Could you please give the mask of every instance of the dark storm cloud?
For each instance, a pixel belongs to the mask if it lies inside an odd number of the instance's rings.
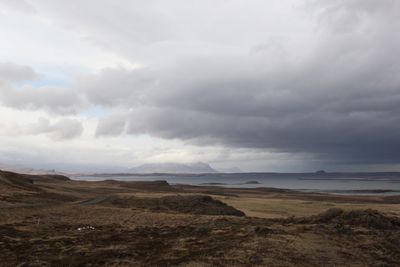
[[[340,161],[351,161],[365,163],[395,163],[400,161],[400,66],[400,39],[396,34],[399,30],[399,4],[394,1],[384,1],[379,5],[374,1],[332,1],[329,5],[315,4],[320,16],[319,30],[326,32],[311,56],[299,62],[275,59],[273,55],[251,51],[246,54],[215,57],[198,57],[180,61],[173,67],[153,71],[145,70],[121,71],[118,75],[110,70],[93,79],[101,81],[106,76],[109,86],[96,85],[96,94],[86,89],[87,97],[98,104],[113,104],[125,109],[129,116],[127,132],[131,134],[145,133],[168,139],[178,139],[197,144],[221,144],[234,147],[244,147],[268,149],[281,152],[306,152],[314,154],[322,159]],[[109,118],[100,124],[101,132],[119,134],[126,128],[113,124],[122,125],[121,117]],[[107,124],[112,128],[107,132]],[[115,87],[110,84],[122,84]]]

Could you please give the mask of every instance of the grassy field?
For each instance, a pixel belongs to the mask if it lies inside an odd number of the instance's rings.
[[[308,216],[315,215],[333,207],[340,208],[345,210],[364,209],[375,209],[389,215],[400,216],[400,204],[360,203],[342,203],[323,201],[310,201],[291,199],[287,199],[255,197],[222,197],[218,196],[217,198],[234,207],[245,212],[247,216],[251,216],[263,218],[280,218],[292,216]]]

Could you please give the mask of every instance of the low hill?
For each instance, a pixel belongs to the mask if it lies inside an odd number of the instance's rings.
[[[56,181],[66,181],[70,180],[67,176],[55,174],[47,174],[39,175],[27,174],[23,174],[7,171],[0,170],[0,179],[3,181],[7,181],[11,183],[19,183],[22,181],[28,182],[33,184],[36,180],[36,182],[43,181],[41,182],[47,181],[45,182]]]
[[[39,175],[21,174],[8,171],[4,171],[0,170],[0,193],[3,192],[9,194],[13,192],[24,191],[29,191],[34,192],[43,191],[34,183],[47,182],[53,182],[66,181],[70,180],[68,177],[60,175]]]
[[[246,216],[243,212],[234,208],[234,207],[228,205],[207,195],[170,195],[157,198],[145,197],[135,197],[137,196],[125,197],[112,196],[106,197],[100,197],[80,202],[83,204],[91,204],[108,205],[125,208],[135,208],[149,210],[155,212],[171,212],[188,214],[213,215]]]

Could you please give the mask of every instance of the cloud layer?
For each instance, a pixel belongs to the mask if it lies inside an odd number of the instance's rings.
[[[78,6],[67,1],[22,1],[26,4],[8,6],[14,11],[19,10],[28,17],[43,16],[62,31],[70,30],[82,37],[85,42],[114,55],[122,63],[97,70],[83,72],[71,78],[69,86],[33,86],[28,83],[21,86],[19,83],[41,78],[31,67],[8,63],[0,63],[0,104],[20,110],[41,110],[61,117],[57,123],[41,121],[31,129],[50,134],[53,139],[66,139],[79,138],[84,130],[79,121],[69,120],[68,115],[84,116],[88,109],[100,109],[105,112],[96,113],[97,127],[92,134],[94,139],[147,135],[165,140],[176,140],[195,146],[215,146],[230,149],[249,149],[261,152],[311,155],[327,164],[397,164],[400,160],[400,78],[400,38],[396,33],[400,31],[400,2],[393,0],[372,1],[358,0],[310,1],[254,2],[238,1],[204,1],[200,4],[190,5],[184,1],[146,1],[123,1],[113,4],[103,1],[86,1]],[[77,8],[88,12],[76,12]]]

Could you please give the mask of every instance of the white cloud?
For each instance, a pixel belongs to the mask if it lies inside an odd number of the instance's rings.
[[[29,86],[24,86],[20,88],[15,88],[9,84],[0,84],[0,103],[6,106],[18,109],[29,110],[35,110],[42,109],[51,113],[64,114],[68,114],[75,113],[83,107],[84,103],[81,97],[74,90],[63,88],[58,88],[42,87],[36,88]]]
[[[19,111],[14,109],[6,108],[0,106],[0,136],[14,138],[17,140],[23,137],[29,138],[34,136],[41,135],[49,139],[44,142],[57,141],[62,141],[74,139],[80,137],[82,134],[84,129],[81,121],[77,118],[69,118],[57,116],[48,116],[46,113],[38,111],[34,112],[24,111]]]
[[[20,65],[7,62],[0,62],[0,80],[11,82],[25,81],[34,80],[38,78],[39,76],[31,67],[27,66]]]
[[[45,134],[54,140],[64,140],[76,138],[80,136],[83,131],[83,127],[81,123],[77,120],[64,118],[52,123],[47,119],[42,117],[36,122],[31,124],[26,128],[26,132],[36,135],[39,134]]]

